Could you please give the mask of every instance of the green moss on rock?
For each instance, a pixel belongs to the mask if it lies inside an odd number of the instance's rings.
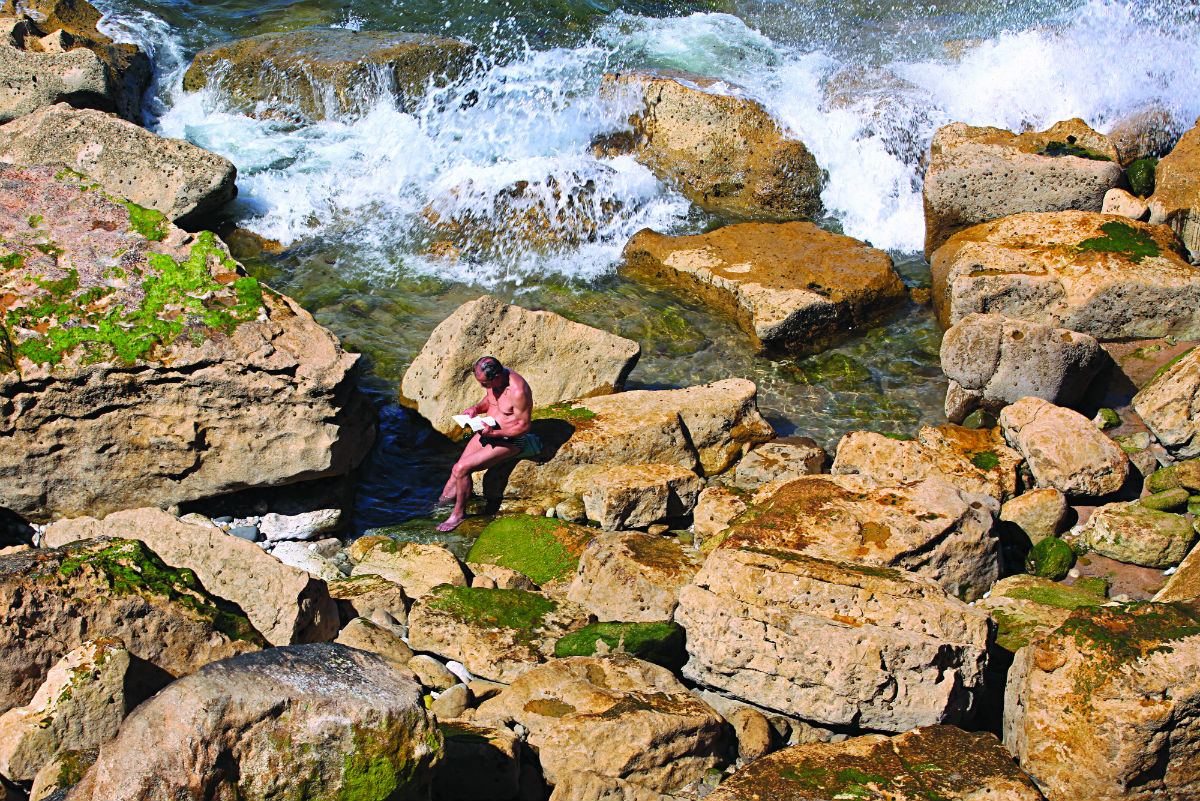
[[[357,726],[353,729],[353,749],[345,755],[340,789],[335,801],[396,801],[428,797],[428,774],[442,747],[442,737],[436,729],[428,729],[426,743],[432,753],[422,759],[411,758],[414,747],[409,726],[406,721],[388,721],[373,729]]]
[[[1149,197],[1154,191],[1156,175],[1156,170],[1158,159],[1153,157],[1134,160],[1126,169],[1126,175],[1132,193],[1143,198]]]
[[[1149,234],[1138,230],[1127,223],[1113,220],[1100,226],[1103,236],[1090,238],[1080,242],[1076,249],[1080,252],[1086,251],[1115,253],[1125,256],[1133,263],[1137,263],[1147,256],[1157,256],[1161,252],[1158,245]]]
[[[1056,537],[1051,536],[1043,539],[1037,543],[1029,553],[1026,560],[1026,570],[1033,575],[1050,579],[1056,581],[1065,578],[1075,561],[1075,554],[1072,548],[1064,541]]]
[[[543,618],[558,608],[557,603],[536,593],[515,589],[491,589],[440,585],[433,589],[427,597],[428,606],[432,609],[448,613],[458,620],[471,625],[486,627],[498,627],[528,632],[531,639],[542,626]]]
[[[466,557],[468,562],[495,564],[515,570],[525,575],[538,584],[567,578],[576,570],[582,550],[595,534],[594,530],[555,519],[526,515],[513,515],[499,518],[488,524],[479,535]]]
[[[533,410],[531,417],[535,420],[542,419],[561,419],[570,422],[584,422],[591,421],[596,417],[596,413],[590,410],[574,401],[563,401],[552,405]]]
[[[604,643],[609,652],[623,652],[644,660],[672,668],[680,666],[682,662],[685,635],[682,627],[671,621],[646,623],[629,623],[621,622],[595,623],[561,638],[555,643],[555,657],[596,655],[598,641]]]

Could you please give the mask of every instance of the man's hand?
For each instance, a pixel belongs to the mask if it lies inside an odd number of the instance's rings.
[[[462,411],[461,414],[468,417],[475,417],[477,414],[475,405]]]
[[[484,423],[480,431],[481,435],[490,436],[496,435],[494,434],[500,430],[498,428],[494,428],[489,425]]]

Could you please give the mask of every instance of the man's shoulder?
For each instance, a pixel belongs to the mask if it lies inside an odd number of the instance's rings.
[[[531,391],[528,383],[524,377],[517,373],[510,370],[509,372],[510,386],[523,393],[528,393]]]

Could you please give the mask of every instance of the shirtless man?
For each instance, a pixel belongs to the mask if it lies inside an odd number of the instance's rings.
[[[527,382],[519,375],[503,367],[495,357],[485,355],[476,362],[473,369],[474,377],[485,390],[485,396],[480,402],[462,412],[466,417],[491,416],[498,424],[497,428],[485,425],[478,435],[472,437],[463,453],[452,469],[451,476],[442,492],[442,501],[454,500],[454,508],[449,518],[437,527],[439,531],[448,532],[457,527],[465,517],[465,507],[472,488],[471,474],[520,455],[526,448],[526,438],[531,426],[532,394]]]

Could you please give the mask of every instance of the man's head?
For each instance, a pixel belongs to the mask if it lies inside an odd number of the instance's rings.
[[[489,386],[498,379],[503,379],[506,375],[505,369],[499,360],[492,356],[484,356],[477,360],[474,366],[473,371],[476,378],[482,385]]]

